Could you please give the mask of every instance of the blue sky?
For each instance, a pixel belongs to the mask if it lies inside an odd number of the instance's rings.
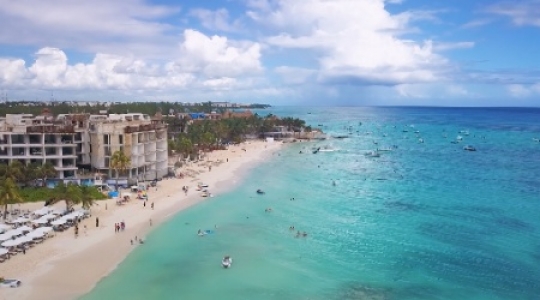
[[[458,106],[540,106],[540,0],[494,1],[362,0],[244,0],[204,1],[136,0],[111,1],[107,0],[80,1],[68,0],[0,0],[0,95],[11,100],[49,100],[52,94],[60,100],[171,101],[222,101],[304,105],[425,105]]]

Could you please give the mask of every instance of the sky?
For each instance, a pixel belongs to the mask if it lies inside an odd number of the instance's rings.
[[[176,101],[187,102],[222,101],[279,105],[409,105],[442,106],[540,106],[540,0],[451,0],[205,0],[117,0],[0,0],[0,100],[21,100]]]

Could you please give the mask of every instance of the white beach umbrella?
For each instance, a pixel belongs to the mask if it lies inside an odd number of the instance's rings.
[[[16,236],[21,234],[23,233],[19,230],[17,229],[14,229],[10,230],[4,233],[4,235],[6,235],[11,236],[9,237]]]
[[[31,232],[26,235],[26,237],[33,239],[40,238],[41,238],[46,234],[42,231],[36,231],[38,230]]]
[[[33,230],[31,227],[24,225],[26,226],[22,226],[15,229],[19,230],[21,232],[29,232]]]
[[[44,207],[40,209],[34,211],[33,214],[36,215],[40,216],[48,214],[51,209],[48,207]]]
[[[0,242],[8,240],[12,238],[12,235],[10,234],[0,234]]]
[[[30,221],[30,219],[25,217],[19,217],[11,222],[16,223],[25,223]]]
[[[8,240],[2,243],[1,245],[4,247],[10,247],[17,246],[22,243],[21,242],[21,240],[20,242],[17,238],[17,240]]]
[[[43,217],[32,221],[33,224],[45,224],[49,222],[46,218],[45,220]]]
[[[40,227],[38,228],[33,232],[40,232],[47,233],[54,230],[53,229],[52,227]]]
[[[0,255],[3,255],[8,253],[9,251],[8,250],[4,248],[0,248]]]
[[[11,229],[11,226],[3,223],[0,223],[0,230],[6,230]]]
[[[55,209],[50,212],[52,214],[58,215],[62,215],[67,211],[64,209]]]
[[[30,237],[26,236],[22,236],[15,240],[18,241],[20,242],[20,244],[31,242],[34,240]]]
[[[73,214],[75,213],[70,213],[70,214],[64,216],[60,219],[71,220],[72,220],[76,218],[77,216]]]
[[[56,218],[57,216],[53,214],[49,214],[42,216],[41,219],[45,219],[48,220]]]
[[[56,220],[50,223],[53,225],[62,225],[66,223],[66,220],[61,218],[61,219]]]

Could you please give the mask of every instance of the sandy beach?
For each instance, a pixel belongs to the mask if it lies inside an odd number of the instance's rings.
[[[0,265],[0,277],[20,279],[24,284],[17,289],[0,288],[0,299],[75,299],[91,290],[100,279],[110,273],[134,248],[144,246],[134,242],[132,246],[130,242],[136,236],[144,239],[150,230],[168,218],[182,210],[206,199],[196,189],[198,183],[202,182],[209,185],[209,190],[214,196],[227,191],[240,183],[249,169],[271,156],[281,147],[282,143],[274,142],[251,141],[242,144],[229,147],[229,149],[208,153],[204,160],[184,167],[179,171],[187,175],[180,179],[166,179],[159,182],[157,188],[152,188],[148,191],[149,199],[145,207],[142,200],[133,199],[123,205],[117,205],[115,199],[100,201],[91,208],[92,216],[81,222],[79,236],[75,237],[73,228],[62,232],[27,251],[14,257]],[[35,210],[43,206],[43,202],[19,205],[21,209]],[[125,221],[126,229],[118,234],[114,229],[114,224]],[[186,196],[182,190],[182,186],[189,186],[189,191]],[[54,206],[64,208],[63,202]],[[99,218],[99,227],[96,227],[96,218]],[[150,208],[153,202],[154,209]]]

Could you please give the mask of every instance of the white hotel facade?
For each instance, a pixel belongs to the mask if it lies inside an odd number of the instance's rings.
[[[8,164],[18,159],[22,164],[51,162],[57,171],[56,179],[69,180],[78,180],[83,178],[79,169],[86,169],[92,172],[106,173],[110,179],[115,178],[115,172],[109,168],[110,158],[113,153],[118,150],[123,151],[130,159],[131,165],[126,174],[121,174],[120,178],[131,182],[163,178],[168,172],[167,125],[162,122],[160,114],[153,117],[140,113],[103,115],[71,114],[53,116],[45,112],[41,115],[37,116],[26,114],[9,114],[0,119],[0,163]]]

